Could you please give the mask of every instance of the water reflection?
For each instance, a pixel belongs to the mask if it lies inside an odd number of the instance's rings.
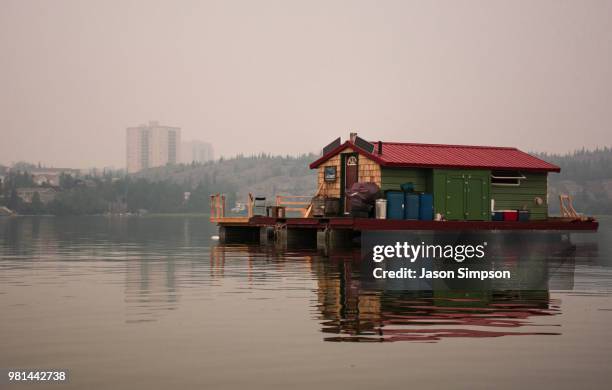
[[[548,289],[533,291],[393,291],[368,282],[362,274],[359,251],[344,251],[324,256],[314,250],[281,250],[272,246],[222,245],[209,241],[215,230],[205,219],[117,219],[101,218],[59,219],[22,218],[0,223],[0,269],[12,271],[0,274],[0,280],[5,286],[22,284],[21,271],[37,271],[46,282],[59,283],[87,277],[111,284],[119,284],[123,292],[126,324],[155,321],[180,308],[184,296],[193,301],[214,300],[215,294],[251,294],[253,299],[269,299],[282,298],[280,302],[300,291],[311,301],[310,314],[327,342],[369,342],[402,341],[436,342],[446,338],[480,338],[525,335],[560,335],[562,331],[558,317],[561,312],[561,301],[552,298]],[[552,254],[541,262],[542,274],[553,274],[549,289],[572,290],[577,265],[595,267],[598,257],[597,244],[580,242],[577,246]],[[599,277],[589,275],[589,280],[609,287],[611,278],[607,267],[605,272],[598,270]],[[33,285],[41,279],[31,279]],[[577,283],[584,286],[584,278]]]
[[[177,308],[179,296],[176,287],[176,270],[174,261],[170,256],[165,259],[160,261],[151,262],[145,259],[140,259],[133,261],[127,263],[125,271],[126,275],[125,288],[125,303],[127,307],[127,317],[126,322],[130,323],[135,322],[143,322],[154,321],[166,310],[173,310]]]
[[[262,259],[282,270],[291,257],[307,265],[316,284],[316,299],[313,303],[325,340],[333,342],[346,341],[357,342],[408,341],[433,342],[450,337],[497,337],[515,335],[560,335],[559,323],[540,323],[539,318],[555,316],[560,313],[560,302],[550,298],[549,290],[533,291],[487,291],[469,292],[447,291],[387,291],[371,287],[360,278],[359,251],[352,251],[321,258],[316,252],[297,251],[290,254],[279,252],[273,247],[228,246],[216,245],[210,252],[211,276],[223,276],[226,266],[226,256],[242,258],[246,263],[247,280],[251,281],[258,268],[257,259]],[[573,277],[572,261],[566,261],[562,278]],[[266,279],[265,272],[256,278]]]
[[[559,303],[551,299],[548,291],[485,291],[471,292],[449,291],[389,291],[364,288],[358,274],[358,254],[333,256],[329,262],[318,262],[318,308],[321,313],[322,332],[330,335],[325,337],[326,341],[376,342],[391,341],[411,341],[432,342],[451,337],[496,337],[514,335],[559,335],[560,330],[534,330],[539,326],[537,317],[552,316],[560,313]],[[549,323],[545,326],[555,328],[559,325]]]

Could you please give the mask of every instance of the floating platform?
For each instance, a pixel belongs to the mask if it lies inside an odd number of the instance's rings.
[[[598,228],[598,223],[595,219],[581,220],[570,220],[563,218],[551,218],[544,220],[520,221],[431,221],[379,219],[343,217],[319,218],[279,218],[259,216],[235,218],[231,217],[211,218],[211,222],[218,224],[220,241],[228,243],[258,243],[264,245],[272,241],[282,247],[314,247],[324,249],[346,247],[361,243],[360,238],[363,232],[385,231],[422,232],[457,232],[474,234],[503,232],[509,233],[544,232],[559,236],[574,232],[595,232]]]
[[[315,218],[277,218],[261,216],[251,217],[224,217],[216,219],[211,218],[211,222],[216,223],[220,226],[239,227],[251,227],[255,228],[283,226],[285,228],[308,229],[340,229],[358,231],[395,230],[433,230],[448,231],[459,230],[463,231],[502,230],[532,230],[555,231],[597,231],[599,224],[595,219],[583,220],[574,220],[563,218],[550,218],[543,220],[519,221],[429,221],[339,217]]]

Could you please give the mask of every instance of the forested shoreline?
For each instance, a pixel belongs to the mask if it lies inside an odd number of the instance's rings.
[[[266,153],[252,156],[242,156],[199,164],[182,164],[149,169],[134,175],[126,175],[121,172],[109,172],[103,175],[84,175],[77,177],[61,174],[59,186],[37,185],[28,172],[28,164],[22,164],[6,173],[0,189],[0,204],[20,214],[85,215],[111,213],[206,213],[209,209],[209,195],[215,193],[226,193],[228,209],[237,201],[244,201],[248,192],[271,198],[275,194],[292,195],[312,195],[316,189],[316,173],[308,168],[308,164],[318,157],[313,154],[294,156],[273,156]],[[537,156],[561,166],[561,174],[549,174],[549,208],[552,214],[558,212],[558,193],[568,193],[573,196],[576,208],[581,212],[593,214],[612,214],[612,148],[581,150],[567,155],[541,154]],[[19,195],[26,188],[34,192],[30,202],[24,201]],[[42,201],[37,189],[52,194],[53,199],[47,202]]]

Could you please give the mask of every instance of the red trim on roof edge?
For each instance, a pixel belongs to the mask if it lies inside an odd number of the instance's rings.
[[[309,165],[310,169],[316,168],[329,159],[343,150],[349,147],[353,148],[355,152],[357,152],[380,164],[381,165],[385,165],[385,161],[384,161],[374,154],[369,153],[356,146],[348,140],[342,144],[328,153],[328,154],[321,157],[313,162]]]

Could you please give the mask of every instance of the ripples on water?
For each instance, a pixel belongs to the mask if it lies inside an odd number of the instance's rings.
[[[63,302],[79,301],[78,312],[80,322],[101,321],[120,306],[123,313],[121,322],[130,328],[161,322],[178,310],[195,310],[194,315],[205,316],[208,311],[219,311],[219,305],[230,305],[244,298],[249,302],[237,307],[248,311],[249,319],[244,323],[265,321],[271,310],[280,312],[291,306],[292,313],[307,312],[308,321],[318,333],[320,342],[394,342],[440,343],[450,339],[473,339],[529,337],[560,337],[565,331],[564,311],[574,305],[592,305],[609,320],[612,307],[609,294],[612,289],[610,226],[605,220],[598,234],[578,236],[574,241],[576,250],[571,252],[571,276],[574,289],[567,291],[411,292],[378,290],[364,287],[359,274],[359,253],[354,251],[335,253],[327,257],[313,250],[278,251],[272,246],[221,245],[209,239],[216,231],[204,218],[124,218],[82,217],[78,218],[6,218],[0,220],[0,299],[5,319],[1,327],[6,334],[17,335],[16,327],[33,320],[54,322],[54,313],[62,314],[62,308],[47,307],[39,312],[35,293],[58,293]],[[305,326],[304,321],[280,315],[267,327],[277,327],[278,332]],[[226,318],[215,318],[215,325],[220,332],[237,320],[246,321],[240,314],[229,311]],[[7,363],[8,356],[0,352],[0,362]],[[104,343],[104,335],[99,335],[99,343]]]

